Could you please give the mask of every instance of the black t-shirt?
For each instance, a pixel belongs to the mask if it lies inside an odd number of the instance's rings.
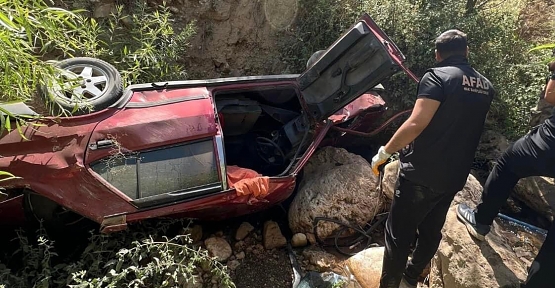
[[[485,120],[495,93],[492,83],[485,77],[472,68],[465,57],[455,56],[442,61],[434,68],[428,70],[419,82],[417,97],[433,99],[442,102],[429,124],[423,131],[407,148],[402,150],[400,154],[401,166],[401,175],[414,183],[425,186],[437,191],[454,192],[461,190],[466,182],[482,132]]]

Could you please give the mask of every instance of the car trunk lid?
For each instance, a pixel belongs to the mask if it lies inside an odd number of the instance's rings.
[[[297,78],[301,94],[300,99],[308,113],[313,118],[318,121],[324,120],[349,103],[387,78],[401,70],[401,65],[405,58],[398,48],[376,24],[368,14],[363,14],[360,20],[356,23],[328,48],[318,60]]]

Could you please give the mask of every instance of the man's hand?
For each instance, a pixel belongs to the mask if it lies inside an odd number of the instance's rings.
[[[377,154],[372,158],[372,162],[371,165],[373,173],[377,176],[379,175],[379,170],[378,168],[382,165],[388,160],[391,155],[392,154],[387,153],[384,146],[381,146],[379,149]]]

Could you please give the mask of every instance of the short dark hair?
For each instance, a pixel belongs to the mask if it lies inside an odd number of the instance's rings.
[[[465,56],[467,49],[467,35],[459,30],[455,29],[451,29],[442,33],[436,38],[435,45],[437,51],[442,59],[445,59],[451,56],[456,55],[460,55]]]

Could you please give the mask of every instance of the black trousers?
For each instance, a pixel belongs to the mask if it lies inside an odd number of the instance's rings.
[[[481,203],[477,206],[476,215],[476,221],[480,224],[491,225],[499,210],[509,197],[512,190],[520,179],[531,176],[540,176],[555,177],[555,141],[546,126],[542,124],[512,144],[503,154],[488,177],[483,190]],[[555,221],[549,230],[548,235],[528,272],[528,279],[524,287],[534,288],[545,287],[555,287]]]
[[[414,183],[402,177],[399,177],[396,186],[394,198],[386,224],[385,233],[385,250],[380,284],[380,288],[398,288],[403,275],[410,284],[416,284],[417,278],[430,261],[436,252],[442,237],[441,230],[444,224],[449,207],[457,191],[452,192],[436,191]],[[414,241],[417,230],[418,237],[411,261],[407,262],[410,251],[410,246]]]

